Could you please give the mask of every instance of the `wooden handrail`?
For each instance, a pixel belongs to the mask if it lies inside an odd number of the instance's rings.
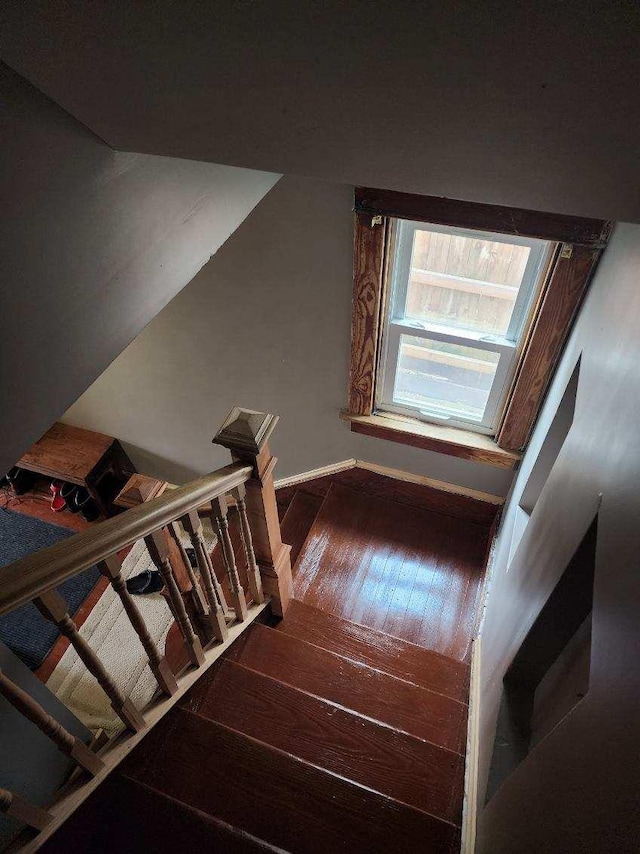
[[[235,462],[185,485],[166,492],[161,496],[139,505],[86,530],[6,566],[0,570],[0,615],[30,601],[73,576],[85,570],[205,503],[242,485],[252,477],[253,466],[243,462]]]

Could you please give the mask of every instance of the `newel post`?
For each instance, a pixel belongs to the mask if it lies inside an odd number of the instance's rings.
[[[234,461],[249,463],[253,466],[253,476],[246,484],[246,509],[256,558],[259,568],[265,593],[271,596],[274,613],[283,617],[292,596],[292,581],[290,557],[290,546],[282,543],[277,508],[273,472],[277,459],[270,454],[268,440],[278,421],[278,416],[235,407],[231,412],[212,442],[230,449]]]

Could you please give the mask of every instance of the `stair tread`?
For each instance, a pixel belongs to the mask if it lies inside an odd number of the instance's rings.
[[[65,823],[41,849],[49,854],[84,854],[88,851],[116,851],[120,854],[137,854],[142,851],[152,851],[156,854],[174,854],[178,846],[193,851],[224,851],[230,854],[257,854],[266,852],[279,853],[281,849],[169,796],[134,779],[114,772]]]
[[[394,851],[417,849],[435,852],[453,852],[458,850],[459,830],[453,825],[406,806],[187,710],[175,707],[164,722],[154,729],[123,764],[122,772],[235,827],[242,827],[248,832],[288,851],[304,854],[317,854],[331,850],[365,852],[387,848]]]
[[[281,523],[281,536],[284,543],[291,545],[291,563],[295,573],[295,563],[310,530],[323,502],[323,498],[298,489],[294,494]]]
[[[320,698],[325,699],[440,747],[463,754],[466,734],[467,707],[460,702],[316,646],[297,638],[261,625],[252,625],[224,655],[252,669]]]
[[[230,727],[270,745],[437,817],[460,825],[463,792],[464,760],[460,755],[388,728],[376,722],[227,660],[207,681],[206,688],[193,697],[188,708],[202,716]]]
[[[468,699],[470,667],[464,663],[377,630],[347,620],[342,617],[320,610],[294,599],[290,604],[285,617],[276,628],[280,631],[344,656],[376,668],[441,694],[466,703]]]

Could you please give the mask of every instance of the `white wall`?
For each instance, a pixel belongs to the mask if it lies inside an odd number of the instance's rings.
[[[281,418],[272,444],[279,459],[277,474],[282,477],[354,457],[503,495],[512,477],[507,471],[351,433],[338,416],[346,404],[351,314],[353,224],[351,187],[285,176],[199,274],[154,320],[64,416],[72,423],[114,434],[124,440],[139,470],[181,482],[227,462],[227,453],[210,442],[228,411],[236,404],[279,414]]]
[[[194,276],[280,176],[272,174],[145,155],[116,153],[29,84],[0,63],[2,154],[0,169],[2,287],[0,291],[1,349],[0,472],[4,472],[72,403],[172,297]]]
[[[572,0],[520,3],[504,0],[442,2],[335,0],[177,2],[173,0],[98,3],[81,0],[6,0],[1,11],[3,59],[116,148],[312,176],[327,180],[626,221],[640,221],[640,160],[636,154],[640,130],[640,8],[634,0]]]
[[[640,226],[618,225],[602,259],[543,408],[503,517],[482,631],[480,727],[480,803],[478,852],[493,854],[572,854],[576,852],[636,852],[640,831],[637,803],[640,774],[638,762],[640,677],[637,654],[640,649],[640,575],[637,568],[640,551],[640,302]],[[483,794],[492,752],[503,675],[563,571],[597,511],[598,517],[589,691],[570,714],[527,755],[483,809]],[[574,420],[517,548],[511,549],[512,534],[523,514],[517,505],[575,366],[581,356]]]

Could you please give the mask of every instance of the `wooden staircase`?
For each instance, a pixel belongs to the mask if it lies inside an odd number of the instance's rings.
[[[43,851],[168,851],[205,845],[208,849],[229,852],[286,851],[291,852],[460,851],[469,672],[468,663],[293,599],[282,621],[252,624],[104,783],[45,845]],[[309,551],[318,548],[309,533],[329,501],[299,492],[292,499],[282,524],[283,539],[290,542],[299,567],[309,565]]]

